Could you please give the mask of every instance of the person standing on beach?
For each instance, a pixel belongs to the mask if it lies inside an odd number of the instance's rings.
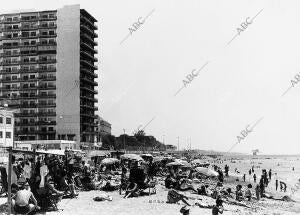
[[[250,168],[249,170],[249,174],[250,176],[252,172]]]
[[[260,187],[258,183],[255,189],[256,195],[257,200],[260,200]]]
[[[254,182],[255,184],[256,182],[256,176],[255,172],[253,176]]]
[[[252,171],[254,174],[254,164],[252,167]]]
[[[218,215],[219,213],[222,214],[224,210],[222,203],[223,205],[223,201],[219,196],[216,201],[216,205],[212,208],[212,215]]]
[[[275,184],[276,192],[278,188],[278,179],[276,179]]]
[[[246,174],[244,174],[243,176],[243,180],[245,183],[246,178]]]
[[[270,168],[269,173],[269,180],[271,180],[272,174],[272,170]]]
[[[263,197],[265,188],[263,177],[263,175],[260,180],[259,187],[260,185],[260,193],[261,199]]]
[[[225,168],[225,174],[228,178],[229,168],[229,167],[226,163]]]

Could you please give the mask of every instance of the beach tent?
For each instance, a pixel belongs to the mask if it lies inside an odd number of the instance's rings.
[[[123,159],[132,160],[143,161],[143,158],[141,156],[134,154],[123,154],[125,155],[121,155],[120,158]]]
[[[106,158],[102,160],[101,163],[101,164],[105,165],[109,165],[120,162],[118,159],[114,158]]]
[[[206,176],[218,176],[218,173],[216,171],[203,167],[197,167],[196,166],[195,171]]]

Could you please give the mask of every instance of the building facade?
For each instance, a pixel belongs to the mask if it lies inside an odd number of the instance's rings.
[[[96,129],[97,137],[96,136],[97,142],[101,142],[101,137],[105,136],[106,135],[111,135],[111,124],[108,122],[104,120],[104,119],[97,115],[95,120],[95,124],[97,125],[95,129]]]
[[[14,111],[9,109],[10,108],[2,107],[0,109],[0,147],[13,147],[14,139]]]
[[[95,98],[97,94],[95,78],[99,76],[94,72],[98,69],[94,62],[98,61],[95,56],[97,43],[94,39],[99,36],[94,32],[97,30],[96,19],[78,5],[70,5],[56,10],[24,12],[0,15],[0,100],[7,102],[10,107],[18,109],[19,113],[15,115],[15,132],[17,140],[71,140],[76,141],[78,146],[83,142],[93,143],[95,138],[95,123],[94,123],[97,99]]]

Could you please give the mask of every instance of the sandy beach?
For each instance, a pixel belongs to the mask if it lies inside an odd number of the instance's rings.
[[[176,204],[170,204],[166,203],[168,190],[164,186],[163,178],[157,177],[156,194],[143,196],[135,198],[124,199],[117,191],[110,192],[98,191],[81,191],[78,197],[73,199],[63,199],[58,206],[59,210],[57,211],[38,213],[39,214],[53,214],[68,215],[79,214],[86,215],[101,214],[112,215],[117,214],[124,215],[141,213],[147,215],[162,214],[160,215],[179,214],[180,207],[184,206],[184,203]],[[251,165],[255,165],[255,170],[258,176],[262,168],[272,168],[273,171],[278,173],[278,177],[282,179],[288,179],[288,188],[286,193],[280,192],[275,190],[274,178],[266,189],[267,193],[277,198],[282,198],[285,194],[298,202],[288,202],[264,198],[259,201],[253,199],[251,202],[245,201],[240,202],[246,205],[247,207],[224,203],[225,210],[223,214],[280,214],[284,215],[289,214],[300,214],[300,203],[297,198],[299,191],[291,193],[292,184],[296,182],[300,172],[300,162],[298,157],[283,157],[275,158],[261,157],[258,159],[248,158],[241,158],[227,159],[219,164],[220,166],[228,164],[232,170],[236,168],[242,173],[246,172]],[[206,209],[195,206],[196,201],[206,205],[215,205],[215,200],[210,197],[197,195],[187,191],[182,193],[189,197],[188,203],[192,204],[190,214],[201,214],[205,215],[211,214],[211,209]],[[244,185],[243,187],[250,182],[254,185],[253,179],[247,175],[246,182],[236,182],[233,177],[225,179],[223,187],[230,187],[234,190],[237,183]],[[104,193],[109,195],[114,199],[111,201],[95,202],[93,198]],[[6,202],[6,198],[0,198],[0,204],[2,205]],[[295,171],[291,171],[292,166],[295,166]],[[208,181],[207,184],[211,183],[211,188],[213,183]],[[254,194],[254,187],[251,192]],[[200,184],[195,184],[195,186],[200,186]],[[215,163],[220,162],[215,160]]]

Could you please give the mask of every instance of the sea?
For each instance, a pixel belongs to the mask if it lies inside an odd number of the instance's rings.
[[[287,186],[287,192],[283,195],[288,195],[293,199],[298,202],[300,202],[300,155],[258,155],[254,156],[250,155],[241,155],[227,156],[227,155],[222,157],[223,162],[219,165],[225,166],[225,164],[228,164],[231,172],[234,172],[235,168],[239,171],[241,175],[246,174],[246,180],[253,184],[254,182],[253,178],[253,174],[249,175],[249,169],[254,165],[254,170],[257,176],[257,182],[262,174],[262,169],[266,169],[267,171],[272,170],[272,179],[269,184],[270,188],[275,190],[275,182],[276,178],[280,181],[286,182]],[[277,173],[277,175],[274,174]]]

